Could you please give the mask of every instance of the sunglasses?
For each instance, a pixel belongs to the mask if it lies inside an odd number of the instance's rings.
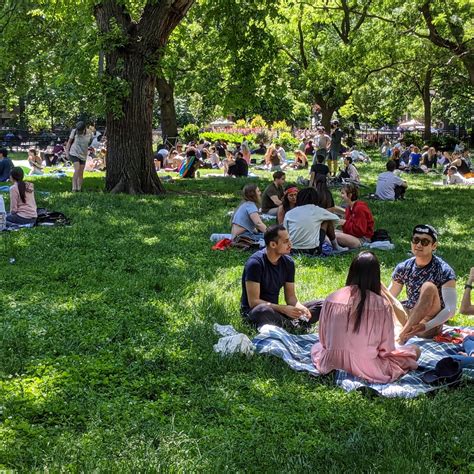
[[[433,244],[433,241],[430,239],[424,238],[414,237],[412,238],[412,242],[415,246],[416,245],[420,242],[423,247],[429,246],[427,245]]]

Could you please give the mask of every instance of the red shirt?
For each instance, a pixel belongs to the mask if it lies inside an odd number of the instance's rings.
[[[346,221],[342,228],[343,232],[347,234],[352,235],[359,238],[364,237],[368,239],[371,239],[374,233],[374,218],[367,204],[362,201],[356,201],[351,208],[345,208],[345,217]]]

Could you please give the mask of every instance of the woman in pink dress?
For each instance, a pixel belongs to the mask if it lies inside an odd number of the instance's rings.
[[[321,313],[319,327],[320,342],[315,344],[312,349],[312,360],[315,366],[321,373],[325,374],[337,369],[343,370],[372,382],[387,383],[396,380],[411,370],[416,369],[420,351],[416,346],[404,346],[399,348],[395,347],[394,322],[394,311],[390,297],[380,281],[380,266],[377,258],[372,252],[361,252],[351,263],[345,287],[329,295],[325,301]]]

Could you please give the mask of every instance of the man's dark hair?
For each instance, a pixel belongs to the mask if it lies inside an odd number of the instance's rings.
[[[266,246],[269,246],[270,242],[278,242],[279,234],[280,231],[286,231],[286,229],[283,225],[279,224],[274,224],[276,225],[269,226],[265,232],[264,235],[264,239]]]
[[[452,165],[453,166],[449,166],[449,170],[456,171],[458,171],[458,168],[456,166]]]
[[[320,154],[318,155],[317,156],[317,162],[320,164],[324,163],[325,157],[325,156]]]
[[[346,156],[345,158],[351,165],[353,162],[352,157],[348,156]]]
[[[388,162],[387,160],[386,167],[387,171],[393,172],[396,168],[396,164],[393,160],[389,160]]]
[[[276,179],[280,179],[285,176],[285,173],[282,171],[277,171],[273,173],[273,179],[276,180]]]
[[[0,154],[4,156],[5,157],[9,156],[8,155],[8,150],[4,148],[3,148],[1,149],[0,150]]]
[[[317,191],[312,187],[308,187],[299,191],[297,196],[296,205],[297,206],[301,206],[309,204],[312,204],[317,206],[319,203],[319,197]]]

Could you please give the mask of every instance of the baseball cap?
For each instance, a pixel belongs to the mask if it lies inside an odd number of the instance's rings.
[[[412,235],[417,234],[425,234],[431,236],[434,242],[436,242],[438,234],[435,228],[432,226],[428,224],[420,224],[415,226],[413,230]]]

